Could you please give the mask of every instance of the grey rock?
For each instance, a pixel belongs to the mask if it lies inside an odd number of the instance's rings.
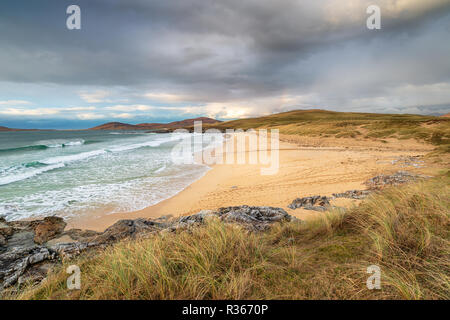
[[[73,257],[78,255],[84,251],[90,248],[93,248],[102,246],[103,245],[97,243],[79,242],[75,242],[71,243],[62,243],[51,246],[50,249],[57,254],[58,257],[62,259],[68,259],[73,258]]]
[[[19,286],[26,283],[36,283],[40,282],[45,279],[49,271],[54,267],[54,263],[50,262],[44,262],[32,266],[27,269],[17,280],[17,283]]]
[[[0,235],[2,235],[6,237],[11,236],[13,233],[13,228],[7,224],[7,223],[3,218],[3,221],[0,220]]]
[[[366,181],[365,184],[371,189],[381,189],[387,186],[398,185],[421,179],[430,178],[427,176],[419,175],[410,173],[405,171],[399,171],[391,175],[379,175],[372,178]]]
[[[7,239],[7,238],[1,234],[0,235],[0,252],[4,251],[5,249],[6,251]]]
[[[367,197],[372,191],[368,190],[349,190],[343,193],[333,193],[333,196],[336,198],[342,198],[359,199],[363,199]]]
[[[329,209],[328,205],[327,207],[323,206],[305,206],[301,208],[304,208],[302,209],[309,210],[323,212]]]
[[[0,280],[3,280],[2,287],[6,288],[14,284],[29,266],[42,262],[42,261],[55,258],[55,253],[47,248],[36,245],[31,248],[27,247],[14,247],[4,253],[0,254]]]
[[[215,212],[208,210],[202,211],[194,215],[177,218],[167,217],[153,220],[140,218],[133,220],[121,220],[116,223],[101,233],[87,230],[72,229],[61,233],[61,222],[57,220],[46,220],[46,225],[41,222],[45,220],[7,222],[7,227],[12,227],[13,232],[7,240],[6,247],[2,246],[4,251],[0,251],[0,288],[6,288],[18,283],[23,283],[29,281],[41,281],[46,275],[49,268],[62,259],[69,259],[89,249],[105,247],[123,239],[130,238],[144,237],[157,232],[189,228],[204,223],[208,217],[217,217],[226,222],[241,224],[252,230],[264,230],[272,223],[285,220],[289,221],[293,218],[280,208],[240,206],[223,208]],[[38,225],[44,226],[38,240],[35,236],[35,230]],[[43,239],[52,239],[42,244]]]
[[[204,210],[196,214],[179,218],[175,220],[174,224],[169,227],[169,230],[173,231],[179,229],[189,228],[198,225],[203,224],[208,217],[217,217],[222,221],[228,223],[237,223],[251,230],[265,230],[273,223],[281,221],[290,221],[294,219],[284,210],[280,208],[268,207],[257,207],[244,205],[242,206],[237,206],[220,208],[216,211]]]
[[[250,229],[257,230],[263,230],[268,228],[272,223],[283,221],[291,221],[292,217],[282,208],[268,207],[261,207],[249,206],[243,205],[245,206],[237,206],[220,208],[218,211],[214,212],[215,215],[219,216],[222,221],[241,224]]]
[[[329,198],[325,196],[309,196],[311,197],[307,197],[299,198],[295,199],[288,207],[292,209],[302,208],[308,210],[323,211],[327,210],[330,206]]]
[[[36,245],[34,242],[34,231],[18,230],[8,239],[8,242],[6,247],[7,251],[15,250],[13,249],[15,248],[30,249],[35,247]]]
[[[161,230],[164,226],[164,224],[147,219],[140,218],[133,220],[121,220],[105,230],[103,233],[93,238],[91,242],[102,244],[113,242],[129,237],[134,237],[141,234],[146,233],[155,232]]]

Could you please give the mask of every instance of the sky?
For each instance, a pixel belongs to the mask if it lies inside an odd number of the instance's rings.
[[[430,114],[437,115],[450,112],[450,0],[166,0],[34,0],[28,1],[0,0],[0,125],[19,128],[52,128],[63,129],[86,128],[110,121],[131,123],[166,122],[200,116],[207,116],[223,120],[258,116],[292,110],[317,108],[338,111]],[[66,26],[67,6],[77,4],[81,10],[81,30],[69,30]],[[369,30],[365,23],[370,15],[365,11],[372,4],[381,8],[381,30]]]

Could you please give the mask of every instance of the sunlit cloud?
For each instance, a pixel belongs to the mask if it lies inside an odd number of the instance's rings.
[[[0,114],[12,116],[42,116],[55,115],[60,113],[60,110],[47,108],[29,109],[7,108],[5,109],[0,109]]]
[[[105,116],[101,114],[91,113],[79,113],[75,116],[79,119],[82,120],[92,120],[101,119],[105,118]]]
[[[112,114],[111,117],[121,119],[130,119],[136,117],[136,114],[128,113],[122,113],[118,114]]]
[[[163,93],[145,93],[143,96],[148,99],[151,100],[159,102],[167,102],[171,103],[178,102],[185,102],[196,101],[195,97],[190,96],[186,95],[177,94]]]
[[[0,101],[0,107],[3,106],[9,106],[26,105],[30,105],[31,103],[32,102],[21,100],[7,100],[3,101]]]
[[[85,101],[89,103],[98,103],[105,102],[105,98],[109,96],[110,94],[110,92],[109,91],[101,90],[97,90],[97,91],[86,93],[88,92],[81,93],[79,94],[81,98]]]
[[[146,105],[113,105],[115,106],[110,106],[104,107],[104,110],[121,111],[131,112],[134,111],[148,111],[156,108],[157,107]]]

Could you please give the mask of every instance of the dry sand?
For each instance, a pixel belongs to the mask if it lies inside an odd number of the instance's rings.
[[[120,219],[155,218],[164,215],[171,215],[175,216],[193,214],[205,209],[215,209],[220,207],[241,205],[282,207],[290,214],[302,219],[307,219],[319,213],[302,209],[293,210],[286,207],[296,198],[314,195],[324,196],[353,189],[365,189],[363,182],[375,175],[403,170],[424,172],[422,167],[410,165],[406,167],[400,162],[392,163],[392,161],[405,156],[420,156],[430,151],[432,147],[413,141],[390,140],[386,143],[367,140],[307,138],[292,136],[282,136],[279,149],[280,159],[279,172],[274,175],[260,175],[260,165],[240,164],[216,164],[200,179],[175,196],[150,207],[135,212],[105,215],[101,214],[86,215],[69,221],[67,228],[76,228],[102,231]],[[358,201],[347,199],[335,199],[332,204],[339,206],[348,206]]]

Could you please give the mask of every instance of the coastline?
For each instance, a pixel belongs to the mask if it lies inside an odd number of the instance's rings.
[[[290,136],[283,136],[280,142],[279,152],[280,156],[280,167],[277,174],[265,176],[260,174],[261,165],[239,164],[214,164],[202,177],[174,196],[142,210],[124,213],[85,215],[67,221],[67,229],[75,228],[102,231],[121,219],[156,218],[167,215],[176,216],[195,214],[202,210],[212,210],[222,207],[244,205],[281,207],[296,218],[305,219],[316,216],[319,212],[301,209],[293,210],[287,207],[295,198],[315,195],[330,196],[334,193],[355,189],[364,189],[364,181],[378,174],[406,170],[414,172],[423,172],[423,168],[414,166],[404,168],[391,162],[402,157],[422,156],[429,151],[430,146],[412,141],[403,142],[401,146],[393,141],[387,145],[376,142],[361,141],[359,146],[353,138],[351,148],[344,139],[330,139],[332,140],[302,138],[297,140]],[[356,199],[334,199],[333,205],[345,207],[358,203]],[[249,152],[246,147],[247,157]]]

